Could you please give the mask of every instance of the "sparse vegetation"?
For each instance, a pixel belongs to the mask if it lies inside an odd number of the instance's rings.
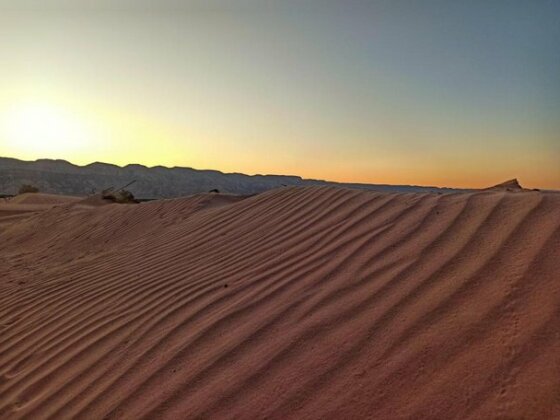
[[[38,193],[39,191],[40,190],[36,187],[32,185],[28,184],[23,184],[20,188],[18,192],[18,194],[33,193]]]
[[[121,189],[122,190],[115,191],[111,190],[107,190],[103,191],[102,195],[103,199],[110,200],[116,203],[122,204],[131,203],[138,203],[134,196],[131,192],[127,190]]]

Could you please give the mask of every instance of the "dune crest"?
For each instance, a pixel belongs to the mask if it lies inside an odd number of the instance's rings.
[[[510,180],[509,180],[493,186],[485,189],[485,190],[502,191],[515,192],[528,191],[532,191],[530,190],[525,188],[520,185],[519,181],[515,178]]]
[[[1,232],[0,257],[4,274],[0,281],[0,418],[366,418],[560,418],[560,281],[560,193],[511,194],[501,191],[448,194],[389,194],[328,187],[286,187],[242,199],[212,194],[131,205],[86,206],[71,201],[14,221]]]

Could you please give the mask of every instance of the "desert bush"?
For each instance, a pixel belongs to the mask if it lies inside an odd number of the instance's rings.
[[[116,203],[124,204],[127,203],[136,203],[138,202],[130,191],[126,190],[120,190],[116,191],[104,191],[102,195],[104,199],[110,200]]]
[[[21,186],[18,193],[20,194],[29,193],[38,193],[39,191],[40,190],[36,187],[28,184],[25,184]]]

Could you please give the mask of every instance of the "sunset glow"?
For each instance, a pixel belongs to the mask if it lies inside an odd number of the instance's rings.
[[[390,2],[360,2],[344,10],[312,1],[300,9],[280,5],[268,8],[249,2],[243,7],[207,8],[200,2],[164,2],[112,3],[64,2],[44,9],[32,2],[16,2],[0,14],[0,155],[24,159],[57,158],[80,164],[102,161],[122,165],[130,163],[215,169],[228,172],[292,174],[335,181],[472,187],[481,187],[516,177],[529,187],[560,188],[560,93],[556,77],[560,74],[560,59],[557,44],[560,35],[553,3],[514,2],[487,13],[485,3],[455,2],[428,8],[413,2],[407,9]]]
[[[60,154],[59,155],[73,154],[78,150],[89,147],[91,139],[87,137],[92,135],[89,127],[69,112],[63,109],[44,103],[25,103],[17,104],[2,115],[2,125],[4,138],[15,147],[17,154],[40,153],[44,155]]]

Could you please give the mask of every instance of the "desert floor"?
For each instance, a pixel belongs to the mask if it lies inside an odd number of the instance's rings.
[[[103,204],[102,200],[27,194],[0,205],[0,418],[128,418],[274,418],[360,418],[403,419],[560,418],[560,194],[549,192],[508,192],[499,190],[452,194],[388,194],[329,187],[283,188],[247,198],[212,194],[131,205]]]

